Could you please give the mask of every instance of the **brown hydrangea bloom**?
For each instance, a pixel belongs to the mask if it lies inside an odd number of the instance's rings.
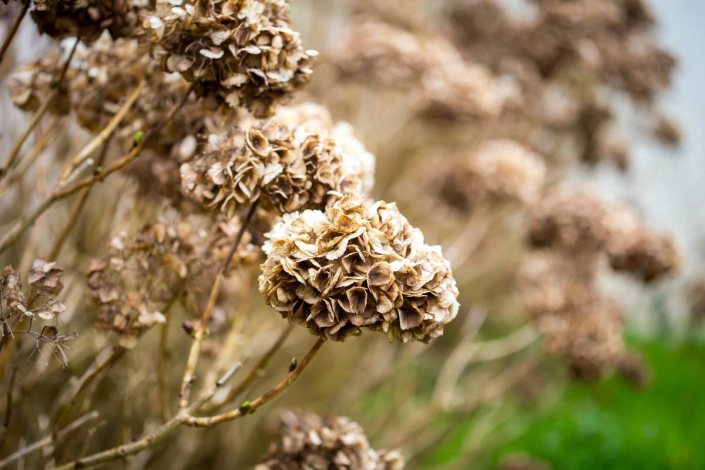
[[[66,310],[66,305],[57,298],[64,287],[61,281],[63,270],[56,268],[55,263],[46,261],[42,259],[36,259],[33,263],[27,277],[28,290],[23,290],[21,275],[11,266],[5,267],[0,275],[0,323],[2,323],[2,335],[12,334],[12,324],[19,320],[28,319],[32,320],[37,319],[48,321],[56,320],[57,316]]]
[[[657,280],[678,270],[681,264],[681,257],[678,247],[673,238],[667,235],[660,235],[641,229],[629,237],[610,243],[608,247],[608,255],[610,263],[613,269],[631,274],[646,283]]]
[[[279,213],[284,213],[311,208],[324,208],[344,194],[363,192],[370,186],[371,170],[373,157],[342,128],[336,128],[331,131],[315,126],[300,125],[282,126],[275,119],[257,123],[249,129],[238,128],[234,131],[224,135],[211,135],[203,153],[194,160],[181,166],[182,185],[187,194],[207,207],[231,214],[257,200],[266,208]]]
[[[400,89],[412,90],[422,112],[432,115],[455,118],[459,117],[494,116],[498,114],[503,104],[504,96],[501,88],[486,68],[465,61],[455,47],[442,37],[404,30],[397,26],[377,20],[365,20],[355,22],[348,36],[334,52],[335,65],[343,77]]]
[[[323,212],[310,210],[302,213],[285,214],[283,220],[269,234],[263,249],[267,256],[260,278],[260,292],[268,304],[291,322],[306,326],[312,333],[336,341],[344,341],[348,336],[360,334],[362,328],[384,332],[390,340],[426,342],[441,335],[445,324],[456,317],[458,309],[458,291],[448,262],[443,258],[439,247],[425,245],[421,231],[412,227],[393,204],[367,202],[356,196],[349,195]]]
[[[190,299],[198,295],[203,283],[197,282],[203,277],[212,277],[213,272],[227,255],[239,228],[239,221],[235,218],[230,221],[217,224],[211,233],[195,229],[191,224],[184,222],[171,225],[158,223],[144,227],[131,239],[124,232],[115,237],[109,244],[110,255],[92,260],[88,270],[88,299],[101,308],[95,323],[99,329],[119,333],[121,347],[133,348],[140,334],[155,325],[166,321],[162,311],[181,293]],[[233,267],[240,263],[251,264],[258,258],[258,249],[249,243],[247,233],[243,244],[234,256],[238,262],[230,263]]]
[[[609,235],[608,216],[608,209],[596,190],[586,187],[577,187],[566,185],[560,185],[548,191],[540,202],[532,208],[529,223],[529,234],[532,245],[536,247],[552,247],[558,249],[570,251],[592,251],[602,249]]]
[[[610,208],[607,220],[609,231],[609,236],[606,248],[609,261],[613,269],[629,274],[645,283],[651,282],[677,271],[681,265],[681,256],[678,246],[672,237],[655,233],[647,228],[636,210],[627,205],[613,204]]]
[[[361,427],[349,418],[337,416],[329,416],[324,419],[312,414],[287,412],[282,415],[280,429],[282,440],[281,445],[272,444],[266,457],[261,464],[255,467],[256,470],[328,470],[332,468],[344,470],[402,470],[406,463],[398,451],[376,451],[370,447],[367,437]]]
[[[34,5],[31,15],[37,25],[40,32],[58,39],[79,36],[84,43],[92,43],[107,29],[114,38],[131,36],[137,33],[140,23],[140,11],[149,7],[149,0],[32,0]]]
[[[535,318],[550,314],[569,314],[578,310],[581,306],[593,301],[597,296],[594,286],[594,279],[597,273],[599,257],[596,253],[579,253],[567,255],[561,252],[550,250],[537,250],[532,252],[523,260],[519,274],[519,279],[523,292],[524,304],[531,316]]]
[[[45,57],[34,63],[23,65],[9,75],[7,81],[7,90],[14,105],[24,111],[36,112],[47,99],[61,74],[64,64],[64,60],[60,51],[52,49]],[[49,110],[52,114],[65,115],[71,111],[71,101],[69,91],[65,86],[60,89],[58,94],[51,104]],[[71,80],[75,74],[75,70],[68,70],[64,82]]]
[[[511,140],[490,140],[482,143],[469,163],[465,183],[469,190],[478,194],[480,199],[487,199],[498,202],[517,201],[523,204],[530,205],[539,199],[545,175],[545,165],[542,159],[523,146]]]
[[[606,374],[614,371],[623,356],[624,350],[622,335],[622,322],[615,305],[611,302],[606,300],[599,300],[583,306],[580,310],[568,315],[545,315],[538,319],[538,326],[544,335],[544,346],[549,353],[559,357],[566,362],[577,377],[589,381],[596,380]]]
[[[156,0],[156,11],[145,19],[144,26],[152,31],[153,55],[165,71],[181,73],[188,81],[197,83],[197,92],[227,103],[232,107],[245,106],[259,117],[271,115],[277,103],[307,83],[312,72],[310,67],[317,52],[303,50],[299,33],[291,28],[288,0],[220,0]]]

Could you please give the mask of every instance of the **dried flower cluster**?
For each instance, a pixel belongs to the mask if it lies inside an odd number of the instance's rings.
[[[561,185],[548,192],[536,206],[532,208],[530,216],[529,233],[531,244],[535,247],[551,247],[566,251],[576,252],[581,251],[593,252],[602,249],[610,233],[607,217],[608,213],[604,202],[594,188],[584,187],[577,188],[567,185]]]
[[[624,347],[622,335],[622,320],[616,307],[610,300],[601,299],[581,306],[577,310],[569,314],[561,315],[544,315],[538,319],[538,325],[544,335],[544,344],[548,352],[559,357],[567,363],[575,375],[581,379],[590,381],[598,379],[604,374],[615,370],[624,354]]]
[[[36,112],[49,97],[51,91],[55,86],[63,68],[64,61],[60,52],[52,49],[46,56],[34,63],[26,64],[19,67],[7,77],[7,87],[8,93],[14,105],[24,111]],[[71,98],[66,87],[62,87],[57,90],[57,96],[50,105],[49,111],[56,115],[67,115],[71,110]],[[65,81],[70,81],[75,74],[75,70],[68,70],[66,76]]]
[[[36,343],[36,350],[43,359],[42,347],[46,345],[61,364],[66,365],[67,359],[64,349],[64,344],[74,336],[58,332],[59,317],[68,307],[58,298],[64,286],[61,280],[63,270],[56,268],[56,263],[47,261],[43,259],[35,259],[27,277],[28,289],[24,291],[20,274],[11,266],[6,266],[0,274],[0,336],[4,337],[22,333],[27,334],[33,337]],[[40,332],[33,331],[33,325],[46,322]],[[19,325],[24,326],[20,330]]]
[[[12,326],[17,322],[25,319],[32,320],[36,318],[47,321],[54,320],[66,310],[66,306],[57,298],[64,286],[61,281],[63,270],[56,268],[54,264],[41,259],[36,259],[33,263],[32,267],[28,274],[27,282],[30,289],[24,293],[20,275],[11,265],[4,268],[0,277],[0,295],[2,316],[0,320],[3,326],[2,335],[12,334]]]
[[[657,44],[653,33],[654,19],[643,1],[591,0],[536,0],[537,13],[530,19],[518,19],[497,0],[465,0],[454,4],[450,11],[450,19],[454,26],[456,42],[467,57],[487,67],[500,77],[511,77],[520,91],[514,106],[506,106],[507,118],[518,119],[545,132],[550,130],[557,138],[572,141],[578,160],[591,165],[605,160],[614,161],[622,170],[627,168],[628,150],[612,137],[614,127],[613,106],[604,88],[624,92],[636,101],[652,104],[659,93],[669,86],[675,63],[674,58]],[[549,154],[541,142],[532,139],[532,144],[541,154]]]
[[[415,213],[436,219],[438,223],[457,224],[458,219],[464,219],[470,213],[481,207],[495,207],[506,204],[517,204],[524,207],[533,205],[540,197],[544,181],[546,170],[544,161],[530,150],[514,141],[506,139],[484,141],[466,155],[442,156],[435,158],[421,158],[409,168],[408,173],[394,189],[394,196],[407,208]],[[419,198],[417,188],[424,187],[425,191],[424,198]]]
[[[454,319],[458,310],[458,291],[448,263],[442,256],[440,247],[425,245],[421,232],[411,226],[394,205],[383,202],[369,203],[358,197],[347,196],[325,211],[310,211],[285,215],[284,220],[271,231],[263,248],[267,256],[260,279],[260,291],[268,304],[291,322],[304,325],[313,333],[335,341],[344,341],[348,336],[360,334],[362,328],[384,332],[390,340],[398,339],[404,342],[412,340],[426,342],[441,335],[445,324]]]
[[[566,360],[575,374],[584,379],[593,380],[613,370],[620,364],[622,352],[621,325],[616,305],[599,294],[595,285],[600,259],[605,253],[615,271],[623,271],[646,283],[660,278],[675,271],[680,263],[680,254],[671,238],[654,234],[646,229],[637,214],[629,207],[605,202],[594,189],[582,187],[559,186],[548,192],[542,201],[533,208],[529,226],[531,244],[539,249],[528,256],[522,267],[525,305],[546,338],[547,351]]]
[[[124,232],[113,238],[109,245],[110,255],[92,260],[88,270],[88,285],[87,294],[91,302],[100,307],[100,312],[95,322],[97,327],[106,331],[114,331],[120,335],[120,345],[126,348],[134,347],[140,334],[155,325],[165,322],[164,310],[180,296],[195,297],[202,293],[201,288],[207,289],[207,281],[213,277],[213,270],[217,268],[228,253],[239,227],[238,218],[218,224],[212,233],[205,233],[186,222],[170,225],[161,223],[145,226],[130,240]],[[238,263],[251,264],[258,258],[258,249],[249,243],[249,236],[245,235],[245,241],[234,255]]]
[[[32,0],[34,7],[31,14],[40,32],[58,39],[79,36],[84,43],[90,43],[97,39],[105,30],[109,31],[113,38],[129,37],[135,34],[140,26],[140,12],[149,6],[149,0]]]
[[[224,135],[211,135],[203,152],[196,159],[181,166],[182,185],[186,193],[205,206],[231,214],[259,199],[262,206],[281,214],[307,209],[323,209],[344,194],[362,193],[371,186],[374,159],[350,133],[346,127],[335,127],[329,130],[319,125],[282,125],[275,119],[256,123],[248,129],[238,128]]]
[[[157,0],[155,11],[144,20],[144,27],[152,31],[153,49],[152,54],[165,71],[181,73],[188,81],[197,83],[197,93],[228,103],[231,107],[246,106],[257,116],[272,115],[275,104],[309,82],[312,61],[317,53],[303,49],[299,33],[293,30],[289,16],[287,0],[229,0],[223,1]]]
[[[261,464],[256,466],[256,470],[328,470],[333,468],[344,470],[402,470],[405,466],[404,459],[398,451],[377,451],[371,448],[363,429],[356,423],[348,418],[337,416],[329,416],[324,419],[312,414],[287,412],[282,415],[280,429],[282,440],[281,445],[272,444],[267,456]]]
[[[429,114],[446,117],[485,117],[497,115],[501,110],[505,96],[502,87],[487,69],[477,64],[466,62],[453,45],[442,37],[411,32],[397,26],[374,20],[365,19],[354,24],[348,38],[340,46],[334,54],[335,64],[342,76],[367,82],[372,80],[380,85],[411,90],[423,111]]]

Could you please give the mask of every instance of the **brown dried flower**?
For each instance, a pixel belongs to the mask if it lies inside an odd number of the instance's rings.
[[[548,250],[537,250],[532,252],[523,260],[519,275],[522,287],[525,306],[534,319],[549,314],[570,314],[597,297],[593,284],[597,271],[599,256],[592,252],[577,253],[568,255],[558,251]]]
[[[622,336],[622,322],[615,305],[608,300],[600,299],[582,306],[580,310],[568,315],[546,315],[539,318],[537,323],[539,328],[544,333],[544,345],[548,352],[559,357],[566,362],[577,377],[589,381],[596,380],[608,373],[614,371],[623,355],[624,347]]]
[[[92,260],[88,270],[88,285],[87,294],[92,303],[101,307],[95,323],[99,329],[116,331],[120,336],[120,344],[127,349],[133,347],[142,332],[166,320],[163,311],[180,294],[190,297],[198,295],[202,283],[197,281],[202,277],[210,277],[228,253],[239,227],[238,219],[234,218],[230,221],[221,223],[209,234],[202,230],[195,230],[191,224],[184,222],[172,225],[160,223],[144,227],[132,239],[128,239],[125,233],[121,233],[109,243],[110,256]],[[242,263],[251,264],[258,258],[258,249],[249,243],[248,235],[235,256]]]
[[[365,20],[354,23],[347,39],[343,41],[334,54],[336,67],[344,77],[373,82],[385,86],[414,91],[422,111],[433,115],[454,118],[498,115],[504,99],[502,88],[485,67],[466,62],[455,47],[442,37],[407,31],[396,26],[377,20]]]
[[[262,206],[280,213],[284,213],[311,208],[322,209],[347,193],[364,193],[371,185],[371,175],[374,159],[350,133],[345,127],[336,127],[329,131],[319,126],[298,125],[282,126],[275,119],[258,123],[248,129],[239,128],[225,135],[211,135],[203,153],[193,161],[181,166],[182,185],[186,193],[207,207],[215,208],[226,214],[231,214],[259,199]]]
[[[261,464],[255,467],[256,470],[328,470],[333,468],[344,470],[402,470],[405,465],[404,459],[398,451],[376,451],[370,447],[364,431],[358,424],[346,417],[329,416],[324,419],[312,414],[287,412],[282,415],[280,429],[282,440],[281,445],[272,444],[267,456]]]
[[[151,30],[154,44],[152,54],[165,71],[181,73],[189,82],[196,82],[198,93],[226,103],[232,107],[245,106],[259,117],[271,115],[277,103],[308,82],[312,72],[310,67],[317,52],[303,50],[299,33],[291,28],[288,0],[227,0],[223,1],[205,0],[157,0],[156,11],[144,19],[144,27]]]
[[[445,324],[454,319],[458,310],[458,291],[448,262],[443,258],[439,247],[425,245],[421,231],[412,227],[393,204],[367,202],[356,196],[349,195],[326,210],[289,214],[269,234],[263,249],[267,256],[260,278],[260,292],[268,304],[291,322],[304,325],[314,334],[336,341],[344,341],[348,336],[360,334],[362,328],[385,332],[390,340],[398,339],[404,342],[412,340],[425,342],[442,335]]]
[[[560,185],[547,192],[542,199],[532,210],[530,215],[529,228],[530,242],[536,247],[552,247],[558,249],[570,251],[593,251],[601,249],[604,245],[609,235],[609,229],[607,219],[608,211],[606,205],[594,189],[586,187],[573,187],[566,185]]]
[[[0,274],[0,336],[14,336],[13,329],[24,321],[27,326],[22,329],[25,334],[33,337],[36,343],[35,351],[46,361],[42,352],[43,346],[48,346],[52,353],[64,367],[67,363],[67,357],[64,351],[65,342],[73,339],[74,335],[64,334],[59,334],[57,327],[60,315],[68,308],[58,297],[64,287],[61,281],[63,270],[56,268],[55,263],[46,261],[42,259],[36,259],[33,263],[27,277],[28,290],[23,290],[21,276],[12,266],[6,266]],[[40,333],[33,331],[32,326],[45,321]]]
[[[64,60],[60,51],[53,49],[46,56],[34,63],[23,65],[9,75],[7,81],[8,93],[14,105],[24,111],[36,112],[39,108],[49,97],[51,90],[55,87],[64,65]],[[65,115],[71,111],[71,99],[66,86],[59,88],[57,95],[50,105],[49,110],[52,114]],[[64,81],[70,81],[75,75],[75,70],[68,70]]]
[[[58,39],[79,36],[84,43],[91,43],[99,37],[107,29],[113,38],[128,37],[137,34],[140,23],[140,11],[149,7],[149,0],[33,0],[34,7],[31,14],[40,32]]]
[[[678,270],[681,264],[681,255],[673,238],[667,235],[660,235],[641,229],[627,238],[620,239],[608,245],[608,255],[610,263],[613,269],[631,274],[646,283],[659,279]]]

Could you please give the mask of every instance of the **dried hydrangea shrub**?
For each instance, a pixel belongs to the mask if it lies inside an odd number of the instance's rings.
[[[220,0],[157,0],[155,11],[144,20],[144,27],[151,30],[154,46],[151,53],[165,71],[181,73],[189,82],[197,83],[196,93],[216,99],[233,107],[244,106],[260,117],[271,115],[277,103],[308,83],[312,72],[310,67],[317,52],[303,49],[299,33],[294,31],[289,16],[289,6],[287,0]]]
[[[329,131],[317,126],[301,125],[282,126],[274,119],[256,123],[248,129],[239,128],[224,135],[211,135],[202,154],[192,161],[181,165],[182,184],[186,193],[205,206],[230,215],[258,200],[264,208],[281,214],[311,208],[324,208],[343,195],[350,193],[363,193],[371,184],[371,169],[373,158],[347,131],[337,127]]]
[[[134,347],[139,336],[151,327],[165,322],[164,309],[180,295],[185,298],[192,298],[199,295],[203,277],[209,278],[228,252],[239,228],[239,221],[235,218],[216,225],[210,234],[202,230],[197,230],[187,222],[169,225],[161,223],[145,226],[132,239],[122,232],[109,243],[110,256],[92,259],[88,269],[87,294],[90,301],[101,309],[94,325],[103,331],[115,331],[120,337],[119,342],[122,347],[129,348]],[[249,243],[247,233],[244,242],[234,256],[238,262],[252,264],[258,257],[258,250]]]
[[[338,416],[329,416],[324,419],[312,414],[286,412],[281,416],[280,433],[283,439],[280,445],[272,444],[263,462],[255,467],[256,470],[328,470],[332,468],[344,470],[402,470],[405,466],[405,462],[399,451],[377,451],[371,448],[364,430],[356,423],[349,418]]]
[[[301,213],[285,214],[283,220],[269,234],[263,250],[267,256],[259,282],[259,290],[268,304],[291,322],[305,326],[314,334],[336,341],[344,341],[348,336],[361,334],[363,328],[383,332],[391,340],[426,342],[442,335],[444,326],[456,317],[458,309],[458,291],[448,262],[443,258],[439,247],[426,245],[420,231],[412,227],[393,204],[365,202],[361,197],[349,195],[323,212],[310,210]]]
[[[531,209],[529,224],[529,236],[532,245],[536,247],[551,247],[557,249],[569,251],[598,251],[604,247],[610,233],[608,223],[608,208],[595,189],[587,187],[575,187],[564,184],[551,189],[544,196],[541,201]]]
[[[585,305],[580,310],[568,315],[546,315],[538,319],[538,326],[544,335],[544,346],[549,353],[558,357],[565,361],[577,377],[587,381],[595,380],[615,370],[624,354],[622,321],[615,305],[610,301],[602,299]]]
[[[41,33],[57,39],[80,36],[82,42],[89,44],[96,40],[106,29],[113,38],[134,36],[139,32],[141,12],[150,6],[149,0],[32,0],[34,6],[31,15]]]
[[[396,26],[377,20],[365,19],[354,24],[348,36],[334,52],[335,66],[344,78],[376,83],[382,86],[412,90],[422,112],[442,117],[485,117],[498,115],[503,105],[504,95],[502,88],[486,68],[465,61],[455,47],[442,37],[407,31]]]

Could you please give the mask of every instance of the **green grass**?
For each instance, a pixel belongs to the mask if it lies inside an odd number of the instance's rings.
[[[589,469],[705,469],[705,345],[693,343],[672,346],[667,340],[634,343],[642,351],[652,369],[653,377],[651,385],[640,392],[616,377],[597,384],[572,384],[556,407],[537,415],[521,435],[498,449],[493,457],[495,462],[505,455],[515,452],[524,452],[547,460],[556,469],[566,470]],[[530,418],[517,416],[523,420]]]

